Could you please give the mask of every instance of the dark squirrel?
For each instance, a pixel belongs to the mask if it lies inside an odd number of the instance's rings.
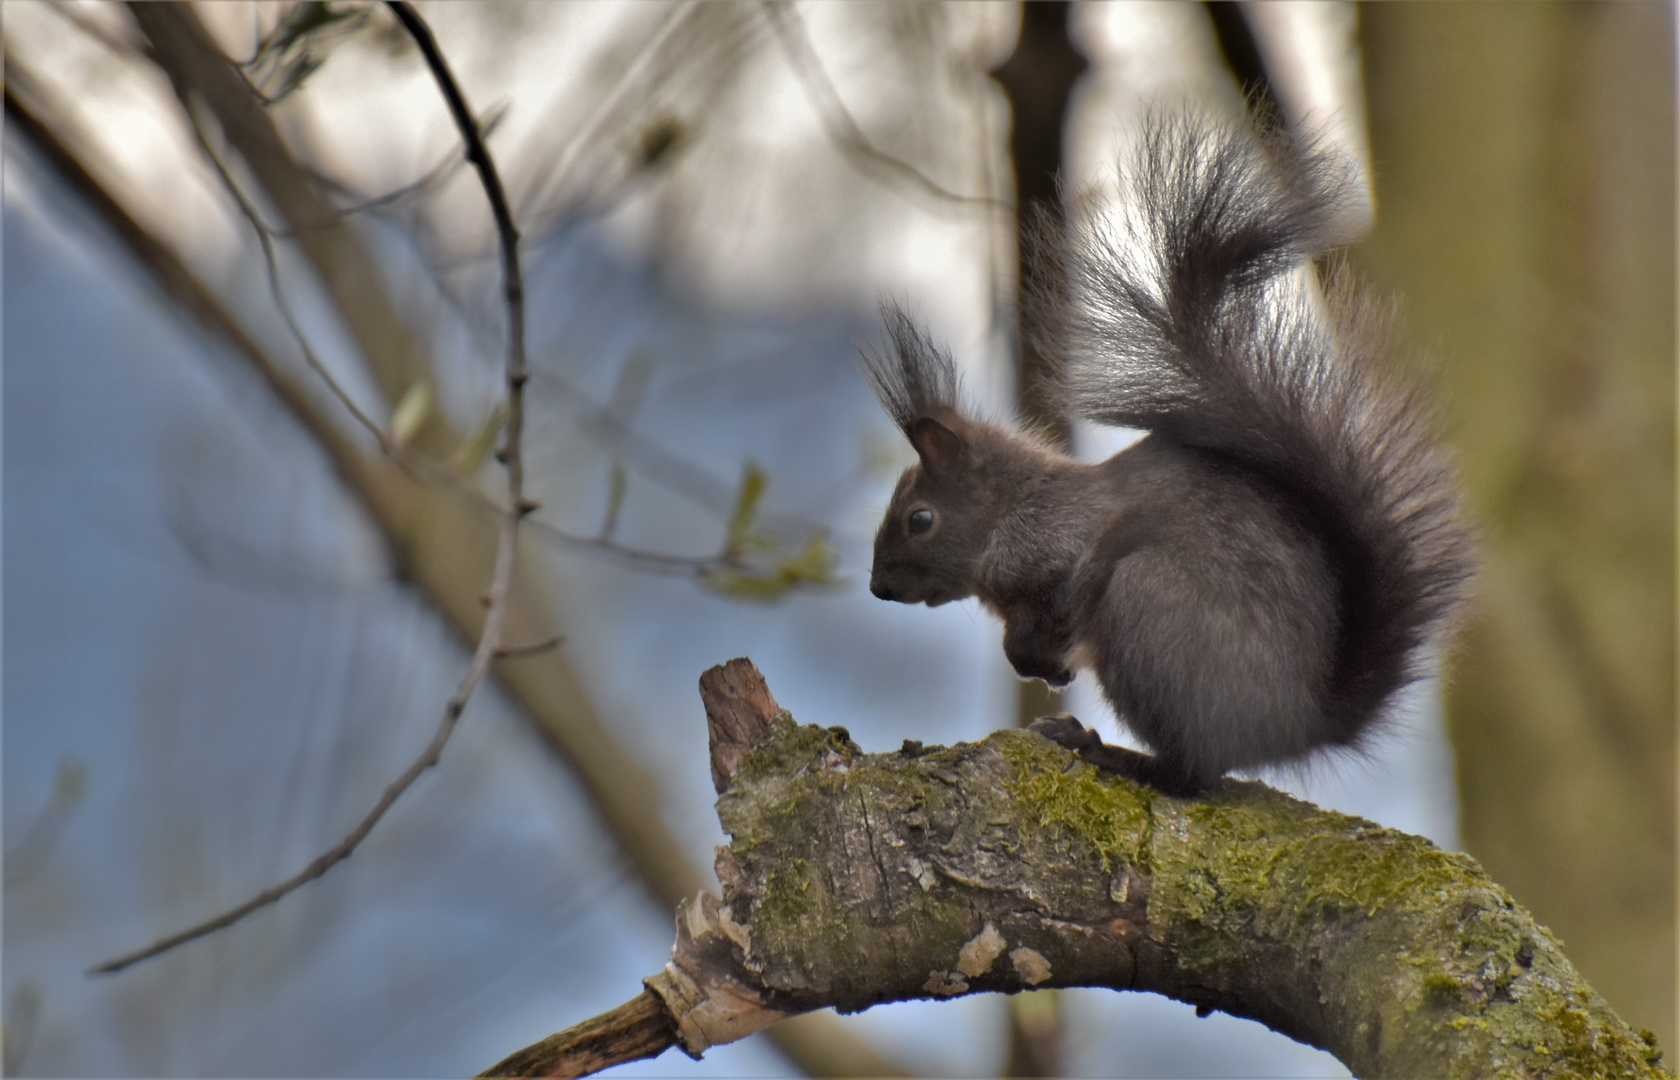
[[[1045,717],[1032,727],[1101,766],[1178,795],[1196,795],[1229,771],[1295,763],[1328,748],[1360,749],[1391,710],[1399,689],[1420,677],[1466,596],[1475,559],[1446,460],[1435,446],[1423,401],[1384,373],[1391,336],[1388,311],[1333,268],[1321,297],[1303,266],[1334,243],[1353,196],[1350,171],[1329,154],[1271,128],[1182,117],[1151,122],[1128,176],[1142,210],[1128,231],[1081,225],[1042,244],[1059,263],[1062,288],[1023,299],[1059,361],[1058,393],[1067,413],[1150,433],[1103,463],[1075,461],[1032,433],[980,420],[962,407],[955,363],[897,307],[887,307],[888,352],[865,354],[865,371],[880,402],[920,457],[901,477],[876,539],[870,589],[878,598],[933,606],[974,595],[1004,619],[1004,653],[1020,676],[1064,686],[1079,665],[1092,668],[1121,720],[1153,753],[1108,746],[1071,716]]]

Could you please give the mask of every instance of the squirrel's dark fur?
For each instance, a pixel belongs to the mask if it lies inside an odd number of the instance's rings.
[[[963,410],[955,364],[900,309],[887,308],[888,353],[866,355],[865,370],[882,405],[909,438],[921,459],[903,474],[877,537],[870,589],[880,598],[933,605],[975,595],[1005,619],[1004,652],[1019,674],[1064,685],[1076,666],[1090,665],[1122,721],[1154,752],[1148,756],[1105,745],[1071,718],[1049,718],[1034,727],[1102,764],[1179,793],[1195,793],[1230,770],[1296,762],[1325,747],[1357,747],[1389,710],[1397,691],[1425,671],[1429,652],[1465,598],[1474,560],[1448,468],[1431,437],[1426,408],[1382,371],[1389,338],[1386,311],[1334,273],[1321,301],[1303,266],[1331,243],[1350,203],[1348,170],[1279,132],[1188,117],[1152,122],[1127,180],[1141,209],[1126,231],[1088,225],[1055,238],[1062,284],[1047,297],[1025,297],[1061,359],[1061,395],[1070,413],[1151,433],[1103,463],[1079,463],[1022,431],[985,422]]]

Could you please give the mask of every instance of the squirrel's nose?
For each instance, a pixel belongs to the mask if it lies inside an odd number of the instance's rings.
[[[880,599],[890,601],[895,598],[891,589],[877,578],[872,578],[870,584],[870,592],[876,597]]]

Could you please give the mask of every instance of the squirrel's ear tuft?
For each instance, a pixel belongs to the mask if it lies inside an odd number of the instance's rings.
[[[911,442],[918,454],[925,470],[935,474],[955,466],[965,454],[967,446],[965,438],[956,431],[930,416],[921,416],[912,423],[908,434]]]
[[[882,314],[888,337],[888,347],[884,352],[867,347],[862,351],[863,373],[888,416],[909,436],[917,419],[937,410],[960,412],[960,381],[954,361],[949,353],[939,348],[927,333],[896,305],[883,304]]]

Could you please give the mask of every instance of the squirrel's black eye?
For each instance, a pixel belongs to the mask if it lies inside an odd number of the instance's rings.
[[[924,508],[912,511],[909,515],[907,521],[908,532],[912,535],[917,535],[925,533],[931,529],[934,520],[932,511]]]

